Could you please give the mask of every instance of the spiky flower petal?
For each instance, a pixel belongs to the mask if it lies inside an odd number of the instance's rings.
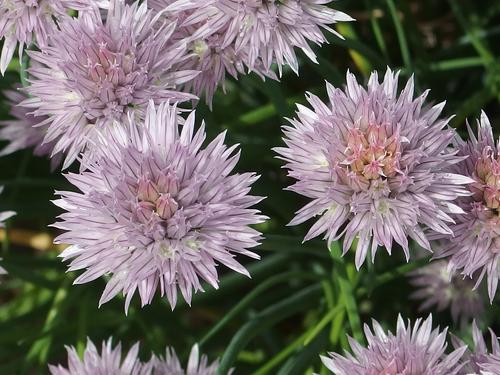
[[[167,348],[164,357],[160,356],[160,357],[153,356],[150,362],[153,368],[153,375],[160,375],[215,375],[219,366],[218,359],[209,365],[208,358],[205,354],[200,357],[198,345],[195,345],[191,350],[186,370],[183,370],[175,351],[171,348]]]
[[[101,354],[92,341],[87,338],[87,345],[82,360],[78,355],[77,350],[73,347],[66,347],[68,354],[68,367],[49,365],[49,369],[52,375],[107,375],[116,374],[139,375],[148,375],[152,374],[152,364],[148,363],[146,364],[141,362],[138,356],[139,352],[139,343],[134,344],[124,358],[122,358],[122,352],[121,343],[118,343],[113,349],[112,342],[112,337],[102,344]]]
[[[438,328],[432,330],[432,315],[425,320],[417,319],[413,327],[409,322],[406,326],[400,315],[398,318],[396,336],[389,331],[387,334],[377,321],[373,321],[373,331],[365,324],[364,331],[368,344],[366,348],[362,346],[353,339],[349,338],[352,354],[348,353],[344,357],[336,353],[329,353],[329,357],[322,356],[321,359],[324,365],[335,375],[351,375],[355,374],[372,375],[451,375],[458,374],[461,368],[460,359],[465,351],[466,346],[457,349],[448,355],[445,351],[447,346],[446,342],[447,328],[442,331]]]
[[[325,104],[316,95],[308,94],[307,99],[313,110],[298,104],[297,119],[290,120],[291,126],[284,126],[286,146],[275,149],[286,163],[290,176],[298,181],[288,189],[312,199],[310,203],[297,212],[290,225],[300,224],[316,216],[320,216],[304,239],[308,240],[322,234],[329,244],[343,235],[343,254],[347,252],[357,237],[355,267],[360,268],[371,249],[372,261],[379,246],[384,246],[390,254],[394,241],[402,246],[408,260],[410,256],[407,235],[430,252],[430,244],[425,232],[429,229],[442,233],[452,234],[448,224],[454,222],[448,214],[462,211],[452,202],[458,197],[470,194],[463,185],[471,182],[470,178],[448,172],[447,169],[462,159],[446,151],[455,133],[446,127],[449,120],[439,118],[444,103],[430,107],[425,105],[427,92],[414,99],[413,79],[409,80],[401,94],[397,95],[398,75],[388,69],[383,82],[379,83],[377,72],[371,74],[367,89],[358,84],[353,74],[347,73],[347,89],[340,90],[327,83],[329,104]]]
[[[453,271],[459,272],[468,277],[477,276],[478,285],[486,274],[489,296],[492,301],[496,292],[500,273],[499,269],[500,249],[500,138],[495,142],[491,125],[484,111],[478,123],[478,133],[477,138],[469,126],[469,141],[463,141],[457,135],[456,142],[456,147],[459,156],[464,157],[463,161],[453,167],[452,172],[462,174],[470,177],[473,181],[468,186],[472,195],[460,198],[458,204],[466,214],[452,216],[456,223],[452,227],[453,235],[447,238],[448,243],[438,257],[449,257],[450,267]]]
[[[23,51],[24,47],[35,43],[38,47],[43,48],[47,45],[49,35],[57,30],[57,26],[56,22],[69,18],[68,10],[86,11],[91,9],[91,7],[99,5],[104,6],[107,1],[87,0],[2,0],[0,3],[0,40],[3,40],[3,45],[0,57],[0,73],[3,75],[14,54],[16,48],[19,44],[19,57],[22,58]]]
[[[491,338],[491,351],[489,350],[482,333],[479,329],[475,321],[472,322],[472,336],[474,345],[473,349],[469,348],[465,353],[463,359],[465,365],[460,372],[460,375],[494,375],[500,373],[500,343],[498,338],[494,332],[490,329],[489,330]],[[458,348],[462,347],[466,344],[456,336],[452,336],[453,347]]]
[[[482,314],[484,309],[483,300],[480,293],[474,290],[475,281],[469,278],[465,278],[458,274],[450,272],[448,268],[448,262],[442,261],[434,261],[429,264],[410,273],[410,284],[417,289],[409,296],[414,299],[422,300],[420,311],[428,310],[434,307],[439,311],[443,311],[449,309],[454,321],[464,324],[473,318],[478,317]]]
[[[134,344],[122,360],[122,354],[121,343],[118,343],[113,349],[112,342],[112,337],[106,342],[102,342],[102,348],[100,353],[90,339],[87,340],[87,345],[82,359],[80,359],[74,347],[67,347],[68,357],[68,367],[49,365],[49,369],[52,375],[215,375],[218,367],[218,360],[208,365],[208,358],[203,354],[200,359],[199,349],[197,345],[193,346],[191,351],[186,370],[183,369],[174,349],[167,347],[165,357],[158,357],[153,354],[148,362],[142,362],[139,357],[139,343]]]
[[[262,199],[248,195],[251,185],[259,178],[252,173],[230,174],[239,159],[239,153],[234,154],[237,146],[227,148],[224,144],[224,132],[202,150],[202,144],[205,138],[204,124],[198,131],[194,131],[194,113],[190,114],[184,124],[179,123],[176,108],[163,104],[156,109],[150,102],[144,125],[136,124],[131,118],[126,130],[120,128],[103,139],[103,145],[96,148],[98,156],[84,156],[82,163],[89,169],[79,174],[68,174],[66,178],[82,192],[59,192],[62,198],[54,203],[67,211],[54,226],[67,232],[57,237],[56,242],[72,245],[60,255],[66,260],[72,259],[69,270],[87,269],[74,283],[87,283],[103,275],[111,276],[99,303],[105,303],[122,291],[126,296],[126,311],[134,293],[138,290],[143,305],[150,304],[157,289],[168,298],[173,309],[176,304],[178,287],[186,301],[190,303],[193,291],[202,290],[201,278],[217,289],[218,283],[217,263],[221,263],[240,273],[248,275],[248,271],[235,259],[236,254],[256,258],[260,257],[247,249],[257,245],[261,233],[248,226],[264,221],[265,217],[251,207]]]
[[[67,167],[87,145],[95,140],[100,129],[115,126],[125,121],[128,115],[141,116],[150,98],[157,103],[170,99],[178,101],[191,99],[195,96],[175,91],[176,86],[192,79],[198,72],[172,68],[186,58],[186,44],[182,41],[172,42],[171,36],[176,26],[175,22],[159,21],[159,15],[136,2],[129,6],[122,0],[112,0],[104,21],[99,12],[86,13],[75,19],[66,20],[60,24],[61,31],[50,36],[48,46],[41,52],[30,51],[30,56],[37,64],[29,70],[33,78],[28,90],[33,97],[23,102],[26,107],[33,108],[35,116],[48,116],[48,129],[45,142],[55,141],[54,153],[63,152],[67,154],[63,167]]]
[[[44,143],[43,141],[47,131],[47,125],[38,125],[45,118],[36,118],[31,114],[29,110],[18,105],[28,97],[20,91],[5,91],[4,94],[7,99],[7,103],[10,107],[10,115],[14,118],[11,120],[0,121],[0,139],[10,142],[7,146],[0,151],[0,156],[7,155],[11,153],[31,147],[34,147],[34,154],[38,156],[51,155],[54,146],[53,142],[49,143]],[[54,168],[61,162],[61,155],[56,155],[51,159],[52,168]]]

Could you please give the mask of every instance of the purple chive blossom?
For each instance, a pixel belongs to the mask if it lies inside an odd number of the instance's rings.
[[[29,110],[18,105],[28,97],[19,91],[5,91],[4,94],[7,99],[7,103],[11,108],[9,113],[14,119],[8,120],[0,121],[0,139],[10,143],[0,151],[0,157],[8,154],[34,146],[34,154],[38,156],[51,155],[54,143],[44,143],[43,141],[47,131],[47,125],[37,126],[44,118],[36,118],[31,114]],[[58,166],[61,160],[61,155],[59,154],[51,159],[52,169]]]
[[[427,92],[414,99],[413,79],[409,80],[401,94],[397,94],[398,74],[388,69],[383,82],[379,83],[377,72],[371,75],[367,90],[358,84],[353,74],[347,73],[347,86],[344,91],[327,84],[329,104],[324,103],[317,97],[309,92],[307,99],[313,109],[298,105],[297,119],[290,120],[291,125],[284,128],[286,146],[275,149],[285,162],[289,176],[297,180],[289,189],[311,199],[310,203],[298,211],[290,225],[298,225],[316,216],[320,216],[304,238],[308,240],[322,234],[329,243],[343,236],[343,254],[347,253],[356,238],[357,240],[355,263],[359,270],[370,250],[373,262],[378,246],[384,246],[390,254],[394,241],[401,245],[408,261],[410,256],[407,235],[430,252],[430,245],[425,231],[431,229],[440,233],[451,234],[449,223],[454,222],[448,214],[462,210],[452,203],[457,197],[468,195],[468,190],[462,186],[472,180],[461,175],[446,172],[449,167],[462,159],[446,151],[454,133],[446,128],[448,120],[439,118],[444,102],[431,107],[425,104]]]
[[[49,365],[49,369],[52,375],[116,375],[120,374],[127,375],[215,375],[218,367],[218,360],[208,365],[208,358],[204,355],[200,356],[197,344],[192,348],[186,370],[183,369],[174,349],[167,347],[165,357],[158,357],[153,354],[148,362],[141,362],[139,356],[139,343],[134,344],[123,359],[122,351],[120,342],[114,349],[112,346],[112,339],[110,338],[107,342],[103,342],[100,354],[95,345],[88,339],[86,348],[82,359],[80,359],[74,347],[67,347],[68,355],[68,367]]]
[[[457,155],[468,158],[454,166],[452,172],[462,174],[472,178],[472,183],[468,186],[472,196],[459,198],[458,203],[466,214],[453,216],[457,224],[451,226],[454,235],[448,238],[448,244],[438,256],[443,257],[449,257],[450,269],[469,277],[476,274],[479,284],[486,274],[489,296],[492,301],[496,292],[499,278],[500,234],[500,138],[495,142],[491,125],[484,111],[478,123],[478,133],[477,138],[469,126],[469,136],[470,140],[466,142],[457,137],[456,143]]]
[[[234,154],[237,146],[227,147],[223,144],[225,133],[221,134],[205,148],[200,148],[205,138],[204,125],[194,133],[194,113],[190,114],[184,124],[179,124],[176,109],[162,103],[156,110],[151,102],[147,110],[144,127],[131,120],[126,131],[112,133],[104,139],[105,145],[97,149],[96,161],[84,156],[82,164],[89,168],[80,174],[68,174],[66,178],[82,192],[58,192],[62,198],[54,203],[67,211],[54,226],[67,232],[57,237],[56,242],[72,245],[61,254],[64,260],[73,259],[68,270],[87,269],[75,282],[79,284],[89,282],[103,275],[111,275],[100,301],[101,305],[121,292],[126,296],[125,309],[137,290],[143,305],[150,304],[157,289],[175,308],[178,288],[186,301],[190,303],[193,291],[202,290],[201,279],[218,289],[217,264],[221,263],[240,273],[248,275],[248,271],[234,258],[239,254],[258,259],[258,255],[247,249],[257,245],[261,234],[249,226],[266,220],[257,210],[249,208],[262,199],[248,195],[251,184],[259,178],[254,173],[230,174],[239,159],[239,153]]]
[[[267,77],[277,79],[271,68],[272,63],[277,63],[280,74],[284,65],[289,65],[293,71],[298,72],[298,63],[294,48],[301,48],[309,58],[316,62],[316,57],[308,42],[320,45],[326,41],[321,28],[340,36],[330,26],[338,21],[353,21],[351,17],[339,11],[334,10],[327,6],[332,1],[302,0],[192,0],[178,6],[178,35],[182,38],[190,38],[190,49],[193,57],[189,60],[191,69],[201,70],[201,74],[186,84],[186,89],[198,95],[205,94],[206,100],[210,105],[215,90],[219,84],[223,84],[227,73],[235,78],[249,70],[256,73],[263,78]],[[172,4],[175,0],[151,0],[148,5],[159,11]]]
[[[21,60],[24,47],[35,43],[40,49],[47,46],[49,34],[57,30],[56,22],[69,18],[68,13],[69,10],[78,10],[76,11],[89,10],[92,6],[99,5],[104,5],[105,1],[87,0],[2,0],[0,3],[0,40],[3,40],[3,46],[0,57],[0,73],[3,75],[14,54],[17,45],[19,45],[19,56]]]
[[[48,128],[45,142],[55,141],[53,153],[63,152],[67,154],[63,167],[68,167],[89,142],[94,142],[100,129],[120,126],[132,112],[136,116],[141,116],[150,98],[157,103],[170,99],[179,101],[191,99],[195,96],[175,91],[176,86],[192,79],[199,72],[174,69],[174,65],[182,62],[186,57],[186,44],[182,41],[172,42],[171,36],[176,26],[175,22],[159,21],[160,15],[148,10],[145,4],[140,5],[136,2],[129,6],[122,0],[112,0],[104,22],[98,11],[86,13],[78,18],[67,20],[60,24],[61,31],[49,37],[49,46],[41,52],[30,51],[30,56],[38,65],[28,70],[32,77],[28,92],[34,97],[22,102],[27,107],[33,109],[36,116],[48,116]]]
[[[344,356],[336,353],[329,353],[329,357],[322,356],[321,359],[324,365],[335,375],[352,375],[356,374],[371,375],[451,375],[458,374],[462,366],[459,361],[466,349],[466,345],[447,355],[445,351],[447,346],[446,342],[447,328],[440,332],[439,328],[432,330],[432,315],[424,321],[418,318],[413,327],[408,323],[407,327],[400,315],[398,318],[396,336],[390,332],[385,332],[378,322],[373,321],[373,332],[366,324],[364,330],[368,344],[366,348],[362,346],[353,339],[349,338],[352,354],[348,353]]]
[[[472,328],[472,336],[474,344],[473,350],[468,349],[464,355],[465,366],[461,370],[460,375],[471,375],[475,374],[484,375],[493,375],[500,374],[500,343],[495,333],[490,329],[489,329],[491,337],[491,353],[489,350],[481,332],[477,326],[475,321],[473,321]],[[464,346],[464,342],[455,336],[452,336],[452,342],[454,347],[457,348]]]
[[[219,366],[219,364],[217,360],[210,364],[208,363],[208,359],[206,355],[199,356],[199,348],[196,344],[191,350],[186,370],[183,369],[175,352],[172,348],[167,348],[164,357],[159,357],[153,356],[150,362],[152,366],[154,375],[215,375]]]
[[[68,367],[49,365],[49,369],[52,375],[109,375],[113,374],[142,375],[148,375],[153,374],[151,362],[146,364],[141,362],[138,356],[139,352],[139,343],[136,343],[123,358],[121,343],[112,348],[112,338],[102,344],[101,354],[89,338],[82,360],[78,355],[77,350],[73,347],[66,347],[68,354]]]
[[[447,261],[435,261],[410,273],[410,284],[416,289],[410,296],[412,299],[421,300],[420,311],[428,310],[434,307],[439,311],[450,310],[452,317],[455,322],[460,322],[465,323],[473,318],[481,315],[484,309],[482,296],[477,292],[473,290],[475,283],[472,279],[463,277],[459,275],[449,272]]]
[[[217,0],[217,6],[224,10],[231,22],[230,28],[226,34],[226,43],[235,43],[237,50],[242,49],[248,50],[249,59],[248,64],[252,67],[254,62],[260,60],[264,63],[264,68],[269,69],[273,63],[277,64],[280,74],[284,65],[288,65],[294,72],[298,73],[298,61],[294,49],[296,47],[301,49],[312,61],[316,62],[316,56],[309,44],[310,42],[320,45],[326,42],[322,29],[341,37],[331,26],[338,22],[354,20],[346,14],[331,8],[327,5],[334,1],[327,0]]]
[[[163,14],[177,20],[177,26],[174,37],[181,40],[189,41],[188,46],[190,57],[187,61],[183,62],[183,66],[202,72],[183,86],[184,90],[193,93],[198,96],[204,95],[207,103],[211,107],[214,94],[220,84],[225,92],[225,81],[227,73],[237,80],[239,75],[245,75],[249,69],[248,63],[249,59],[248,51],[242,48],[236,49],[234,37],[228,42],[228,33],[233,33],[236,20],[233,16],[234,10],[219,6],[220,0],[193,0],[187,3],[182,2],[178,5],[177,0],[152,0],[147,3],[152,8],[158,11],[164,11],[166,7],[170,11]],[[252,71],[262,78],[269,77],[276,80],[276,76],[270,69],[264,69],[262,62],[258,60],[252,64]]]

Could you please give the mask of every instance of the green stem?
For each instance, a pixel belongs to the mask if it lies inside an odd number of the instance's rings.
[[[480,57],[468,57],[464,58],[445,60],[439,61],[430,65],[430,70],[437,71],[442,71],[462,69],[466,68],[482,66],[484,65],[484,60]]]
[[[375,11],[372,7],[371,1],[365,0],[365,6],[369,9],[370,17],[370,21],[374,35],[378,45],[386,60],[389,60],[389,55],[387,51],[387,48],[379,22],[375,13]]]
[[[484,65],[488,65],[494,61],[494,57],[487,47],[478,35],[477,31],[469,26],[469,23],[461,11],[459,6],[456,0],[449,0],[452,9],[455,15],[465,31],[469,37],[473,46],[482,58]]]
[[[200,305],[206,301],[224,297],[239,290],[246,285],[250,284],[256,280],[276,273],[276,270],[287,269],[279,268],[290,259],[286,254],[281,253],[271,255],[258,262],[252,262],[247,268],[252,278],[252,279],[237,273],[231,273],[221,278],[219,290],[211,289],[208,290],[204,293],[198,293],[193,296],[193,304]],[[181,308],[187,308],[188,306],[185,302]],[[166,299],[162,299],[163,303],[168,306]]]
[[[334,267],[333,279],[338,283],[340,290],[341,296],[345,305],[345,309],[354,338],[360,343],[364,342],[364,338],[361,327],[361,323],[358,311],[357,304],[351,283],[349,280],[346,265],[341,255],[341,251],[339,247],[338,243],[333,243],[330,251],[332,258],[341,262]]]
[[[302,344],[306,336],[309,332],[307,331],[296,339],[276,355],[272,359],[262,366],[256,371],[252,375],[260,375],[269,374],[269,371],[273,369],[283,361],[297,348]]]
[[[425,257],[402,265],[395,268],[380,275],[375,278],[368,288],[359,288],[357,292],[358,296],[370,295],[373,290],[378,287],[382,285],[404,276],[409,272],[422,267],[429,263],[430,259],[429,257]]]
[[[256,371],[253,375],[262,375],[267,374],[275,367],[284,360],[294,351],[301,346],[305,347],[311,343],[321,332],[332,318],[343,309],[343,306],[337,306],[337,307],[329,311],[317,325],[311,328],[295,340],[281,351],[265,364]]]
[[[56,326],[57,320],[61,317],[61,313],[67,308],[68,289],[73,279],[67,276],[55,294],[52,305],[47,315],[42,331],[43,337],[34,342],[27,354],[26,358],[28,363],[38,360],[38,364],[43,365],[47,363],[47,361],[53,339],[53,336],[48,333]]]
[[[316,337],[331,320],[338,314],[343,310],[344,306],[340,305],[330,310],[329,313],[324,316],[320,322],[309,331],[309,333],[304,340],[304,346],[305,346],[309,345],[312,340],[316,338]]]
[[[243,298],[234,308],[224,315],[224,317],[212,328],[209,331],[199,342],[200,347],[203,345],[214,336],[232,320],[249,306],[250,306],[255,299],[266,290],[277,284],[291,280],[297,280],[298,278],[307,279],[307,278],[316,279],[314,276],[303,272],[285,272],[287,273],[280,274],[270,278],[258,286]]]
[[[217,371],[217,375],[224,375],[228,374],[239,352],[244,349],[247,344],[256,336],[276,323],[308,307],[310,301],[317,302],[317,298],[321,295],[321,285],[319,284],[303,289],[287,299],[281,301],[258,314],[252,319],[244,325],[241,328],[233,337],[221,359],[220,365]]]
[[[393,0],[386,0],[387,5],[389,9],[396,31],[397,36],[399,43],[403,61],[406,68],[408,72],[412,71],[411,59],[407,41],[402,23],[399,16],[395,5]]]

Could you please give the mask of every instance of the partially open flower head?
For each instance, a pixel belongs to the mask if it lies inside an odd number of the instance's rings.
[[[50,155],[52,153],[54,142],[44,143],[44,139],[47,132],[47,125],[39,125],[44,118],[36,118],[31,114],[29,109],[19,106],[20,103],[28,97],[20,91],[12,91],[10,90],[3,93],[7,99],[7,103],[10,107],[10,115],[14,118],[9,120],[0,121],[0,139],[10,142],[0,152],[0,156],[7,155],[11,153],[31,147],[34,147],[34,154],[38,156]],[[52,168],[57,167],[61,160],[61,155],[56,155],[51,159]]]
[[[362,346],[353,339],[349,338],[352,354],[348,353],[344,356],[336,353],[329,353],[329,357],[322,356],[321,359],[324,365],[335,375],[352,375],[356,374],[371,375],[451,375],[458,374],[462,366],[460,359],[465,351],[466,346],[457,349],[450,354],[446,353],[446,342],[447,328],[442,331],[438,328],[432,330],[432,317],[430,316],[425,320],[417,319],[413,327],[404,323],[403,319],[399,315],[397,325],[397,330],[395,335],[390,332],[385,332],[378,322],[373,321],[373,332],[366,324],[364,330],[368,344],[366,348]]]
[[[102,348],[100,353],[92,341],[88,338],[86,347],[82,358],[81,359],[74,347],[66,347],[68,354],[68,368],[58,365],[49,365],[49,370],[52,375],[116,375],[120,374],[135,375],[152,375],[152,364],[148,363],[142,363],[138,357],[139,351],[139,343],[135,343],[123,359],[121,344],[120,342],[113,348],[111,337],[107,342],[102,342]]]
[[[446,127],[449,120],[439,118],[444,103],[430,107],[424,103],[428,92],[414,99],[413,79],[409,80],[401,94],[397,94],[398,74],[387,70],[384,80],[379,83],[377,72],[371,75],[367,89],[358,84],[352,74],[347,73],[347,87],[344,91],[327,84],[329,104],[325,104],[313,94],[308,94],[307,99],[313,110],[298,104],[297,118],[290,121],[291,125],[284,127],[286,147],[280,147],[275,150],[286,163],[289,176],[297,180],[289,189],[310,198],[311,202],[297,212],[290,225],[300,224],[316,216],[320,217],[306,235],[305,241],[322,234],[329,243],[343,236],[344,255],[357,237],[356,264],[358,268],[364,263],[370,248],[373,259],[379,246],[384,246],[390,254],[394,241],[403,247],[407,260],[410,256],[407,235],[430,252],[430,246],[426,231],[430,229],[440,233],[452,234],[448,224],[454,222],[448,214],[462,210],[452,202],[458,197],[470,194],[464,185],[472,180],[459,174],[448,173],[447,169],[462,159],[446,151],[455,133]]]
[[[280,74],[284,65],[290,66],[293,71],[298,72],[298,60],[294,48],[299,48],[312,60],[316,62],[316,56],[308,43],[313,43],[319,45],[327,41],[321,30],[323,29],[340,36],[331,26],[337,22],[352,21],[351,17],[328,6],[334,1],[328,0],[321,1],[313,0],[217,0],[217,6],[222,9],[231,20],[231,24],[226,33],[224,45],[232,43],[236,46],[236,51],[243,50],[248,50],[248,63],[251,68],[256,61],[262,60],[264,69],[269,69],[273,63],[277,64]]]
[[[476,282],[470,278],[465,278],[461,275],[450,271],[448,267],[448,262],[441,260],[433,262],[410,273],[410,284],[415,287],[415,291],[410,295],[411,298],[422,301],[420,307],[420,311],[429,310],[435,307],[437,311],[449,310],[454,321],[463,324],[469,324],[471,319],[481,316],[484,310],[483,299],[479,291],[473,289]]]
[[[298,64],[295,48],[301,48],[309,58],[316,62],[316,57],[308,42],[320,45],[326,41],[321,29],[338,34],[329,26],[340,21],[352,21],[350,17],[325,5],[332,1],[298,0],[193,0],[176,5],[179,27],[177,31],[182,38],[190,38],[189,48],[192,54],[190,61],[192,69],[201,70],[201,74],[186,84],[186,89],[198,95],[205,94],[206,100],[210,105],[215,90],[219,84],[224,87],[224,81],[227,73],[235,78],[249,71],[256,73],[262,78],[268,77],[275,79],[275,75],[271,68],[272,63],[276,63],[281,73],[283,65],[288,65],[298,73]],[[171,8],[175,7],[176,0],[151,0],[148,5],[159,11],[167,7]]]
[[[174,33],[174,38],[187,41],[187,47],[191,58],[182,62],[184,69],[188,68],[201,72],[194,79],[187,82],[183,87],[184,91],[191,92],[199,97],[204,96],[207,103],[211,106],[214,94],[219,84],[225,92],[225,81],[227,73],[237,80],[239,75],[247,74],[249,67],[248,50],[243,48],[237,49],[234,38],[228,41],[228,35],[235,32],[237,20],[235,14],[236,10],[223,5],[220,0],[193,0],[189,2],[174,0],[152,0],[147,3],[152,8],[158,11],[162,11],[165,17],[169,17],[176,20],[178,26]],[[277,78],[271,69],[264,69],[261,60],[256,60],[252,65],[252,71],[262,78],[268,77]]]
[[[159,15],[136,2],[129,6],[122,0],[112,0],[104,22],[98,11],[86,13],[75,19],[66,20],[60,24],[61,31],[49,37],[49,46],[41,52],[30,51],[30,56],[38,64],[29,70],[32,78],[28,91],[33,97],[22,103],[27,107],[33,109],[36,116],[48,116],[49,129],[45,138],[45,142],[56,141],[53,153],[63,152],[67,155],[63,167],[67,167],[98,133],[100,129],[120,125],[131,113],[140,118],[150,98],[157,103],[170,99],[177,101],[192,99],[192,95],[175,91],[177,86],[195,77],[199,72],[178,69],[178,64],[186,58],[186,44],[182,41],[172,42],[171,37],[177,23],[165,19],[159,20]]]
[[[200,356],[198,345],[194,345],[191,350],[186,369],[184,371],[177,356],[175,351],[171,348],[167,348],[164,356],[153,356],[150,362],[153,369],[153,375],[215,375],[219,366],[218,359],[210,364],[208,362],[208,358],[205,354]]]
[[[88,0],[2,0],[0,3],[0,40],[3,40],[3,45],[0,57],[0,73],[3,75],[14,54],[16,48],[19,44],[19,56],[21,60],[24,47],[35,43],[38,47],[43,48],[47,45],[49,35],[57,30],[57,22],[69,18],[68,12],[71,10],[83,11],[87,11],[96,6],[103,5],[108,1]]]
[[[460,373],[460,375],[494,375],[500,373],[500,344],[498,338],[494,332],[490,329],[489,330],[491,338],[491,351],[475,321],[473,321],[472,328],[473,347],[468,349],[464,354],[463,361],[465,364]],[[456,336],[452,336],[453,347],[458,348],[462,347],[466,344]]]
[[[458,202],[467,215],[455,215],[456,224],[452,226],[453,236],[445,239],[449,243],[438,256],[449,257],[450,268],[467,276],[475,275],[479,282],[487,275],[488,290],[491,301],[495,295],[500,274],[498,261],[500,256],[500,139],[495,142],[491,125],[485,113],[482,113],[477,125],[478,129],[477,137],[469,126],[469,141],[465,142],[457,137],[456,146],[459,155],[466,159],[454,167],[453,172],[463,174],[473,179],[472,183],[468,185],[471,196],[461,198]]]
[[[126,297],[126,310],[134,293],[138,290],[143,305],[150,304],[157,289],[168,298],[173,309],[176,304],[178,288],[186,301],[190,303],[193,291],[202,290],[201,279],[218,288],[217,264],[223,264],[238,272],[248,275],[247,271],[235,258],[237,254],[258,258],[256,254],[247,249],[257,245],[261,234],[249,226],[261,222],[266,218],[250,207],[262,199],[248,195],[251,184],[259,178],[252,173],[230,174],[238,161],[239,153],[234,154],[236,146],[226,148],[223,132],[205,148],[201,148],[205,135],[203,126],[195,133],[193,112],[181,126],[175,108],[170,108],[165,102],[156,109],[151,102],[143,126],[131,120],[125,131],[111,133],[102,139],[102,145],[95,148],[96,155],[83,157],[82,164],[89,168],[80,174],[67,174],[68,180],[80,189],[81,193],[59,192],[62,198],[55,203],[67,211],[60,216],[61,220],[54,226],[66,231],[57,238],[57,242],[72,245],[61,254],[65,260],[72,259],[70,270],[87,269],[75,282],[86,283],[104,275],[111,275],[100,302],[105,303],[121,291]]]
[[[67,347],[68,355],[68,367],[49,365],[49,369],[52,375],[215,375],[218,367],[218,360],[209,365],[206,355],[200,355],[198,345],[194,345],[191,351],[186,370],[182,367],[174,348],[167,347],[165,357],[161,356],[151,355],[151,359],[146,362],[141,361],[139,357],[139,343],[135,343],[123,359],[122,346],[119,342],[113,349],[112,342],[112,337],[102,344],[102,348],[100,353],[90,339],[87,340],[87,346],[81,359],[74,347]]]

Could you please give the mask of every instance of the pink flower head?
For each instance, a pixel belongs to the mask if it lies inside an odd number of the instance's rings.
[[[50,34],[57,30],[56,22],[69,18],[68,13],[69,10],[75,10],[79,11],[90,10],[92,6],[103,5],[104,1],[88,0],[2,0],[0,3],[0,40],[4,39],[0,59],[0,73],[3,75],[12,58],[17,45],[19,44],[19,58],[22,58],[23,49],[25,45],[29,46],[33,43],[42,48],[46,47],[48,40]]]
[[[44,143],[44,138],[47,132],[47,125],[43,124],[43,118],[36,118],[31,114],[29,110],[18,105],[23,101],[27,99],[26,95],[19,91],[5,91],[4,94],[7,99],[7,103],[11,108],[9,114],[14,118],[11,120],[0,121],[0,139],[10,142],[4,149],[0,151],[0,156],[7,155],[17,151],[25,149],[30,147],[34,147],[34,154],[38,156],[50,155],[54,146],[54,142],[48,143]],[[61,155],[59,154],[52,158],[51,163],[53,169],[59,165],[61,160]],[[38,125],[41,120],[42,125]]]
[[[171,36],[176,26],[175,22],[159,21],[160,15],[148,10],[145,4],[140,5],[136,2],[129,6],[122,0],[112,0],[104,22],[98,12],[86,13],[77,18],[60,23],[61,31],[49,37],[49,46],[41,52],[30,51],[30,55],[35,62],[41,65],[29,69],[32,79],[28,91],[34,97],[22,102],[26,107],[33,108],[35,116],[49,116],[45,123],[49,124],[45,142],[55,141],[53,153],[63,152],[67,155],[63,167],[68,167],[90,142],[94,141],[100,129],[120,126],[131,112],[140,118],[150,98],[157,103],[170,99],[179,101],[191,99],[195,96],[175,91],[176,86],[192,79],[198,72],[173,68],[186,58],[186,45],[183,41],[173,42]]]
[[[52,375],[109,375],[113,374],[142,375],[152,375],[152,364],[148,363],[142,363],[138,357],[139,351],[139,342],[133,346],[122,360],[122,351],[120,342],[113,349],[112,344],[112,338],[102,344],[101,354],[90,339],[87,340],[87,345],[82,360],[74,347],[66,347],[68,354],[68,367],[49,365],[49,370]]]
[[[417,319],[413,327],[408,323],[407,327],[400,315],[398,318],[396,336],[390,332],[386,333],[377,321],[372,321],[373,331],[365,324],[364,330],[368,345],[365,349],[353,339],[349,338],[352,354],[348,353],[344,357],[336,353],[329,353],[329,357],[320,357],[323,363],[334,375],[352,375],[356,374],[371,375],[453,375],[458,374],[462,366],[459,362],[466,349],[466,345],[447,355],[445,351],[447,346],[446,342],[447,328],[442,331],[438,328],[432,330],[432,315],[425,320]]]
[[[248,271],[234,258],[239,254],[255,258],[260,257],[247,249],[257,245],[261,234],[248,225],[264,222],[265,217],[251,207],[262,199],[248,195],[251,184],[259,178],[252,173],[230,174],[239,159],[235,146],[227,148],[224,144],[224,133],[220,135],[205,148],[200,148],[205,138],[204,125],[195,133],[193,112],[181,126],[174,107],[170,108],[165,102],[156,109],[151,102],[147,110],[144,126],[131,119],[127,127],[104,138],[102,147],[96,146],[95,160],[85,155],[81,163],[89,168],[79,174],[68,174],[66,178],[82,192],[58,192],[62,198],[54,203],[67,211],[54,226],[67,232],[57,237],[56,242],[72,245],[61,254],[64,260],[72,259],[69,270],[87,269],[74,282],[78,284],[89,282],[103,275],[111,275],[99,304],[107,302],[121,291],[126,297],[125,310],[134,294],[138,290],[143,305],[150,304],[157,289],[166,296],[173,309],[176,305],[178,288],[189,304],[193,293],[202,289],[201,278],[217,289],[218,285],[217,263],[221,263],[240,273],[248,275]]]
[[[439,257],[449,257],[450,269],[469,277],[477,275],[478,285],[486,274],[487,276],[489,298],[493,301],[496,291],[499,278],[500,234],[500,139],[495,143],[491,125],[484,111],[478,123],[478,133],[477,138],[469,126],[469,141],[465,142],[457,136],[456,147],[459,156],[467,158],[453,167],[452,172],[462,174],[472,178],[472,183],[468,185],[471,195],[460,199],[458,203],[466,214],[453,216],[456,223],[451,228],[454,235],[447,238],[448,244],[439,255]]]
[[[343,254],[347,252],[357,237],[355,267],[360,268],[371,249],[372,262],[379,246],[384,246],[390,254],[394,241],[401,245],[408,261],[410,256],[407,235],[430,252],[430,245],[425,232],[430,229],[440,233],[452,234],[448,224],[454,222],[448,214],[462,211],[453,202],[457,197],[468,195],[468,190],[462,186],[472,180],[461,175],[446,172],[449,167],[462,159],[447,151],[447,147],[454,135],[453,131],[445,128],[449,120],[439,119],[444,103],[430,107],[425,105],[426,92],[414,100],[413,78],[409,80],[401,94],[397,95],[398,75],[388,69],[383,82],[379,83],[377,72],[371,75],[367,89],[358,84],[352,74],[347,73],[347,87],[344,91],[327,84],[329,104],[323,103],[316,95],[308,94],[307,99],[313,110],[298,104],[297,118],[290,121],[292,126],[284,126],[286,147],[280,147],[275,150],[286,163],[289,176],[297,180],[289,189],[310,198],[311,202],[297,212],[290,225],[298,225],[316,216],[320,217],[305,236],[306,241],[323,233],[329,244],[343,236]]]
[[[434,307],[439,311],[443,311],[449,309],[454,321],[464,323],[475,317],[480,316],[484,311],[483,301],[481,294],[473,289],[475,283],[473,279],[463,277],[455,273],[450,273],[448,266],[448,262],[442,260],[440,261],[434,261],[427,265],[414,271],[410,275],[410,283],[416,289],[409,297],[422,301],[419,311],[428,310]]]

